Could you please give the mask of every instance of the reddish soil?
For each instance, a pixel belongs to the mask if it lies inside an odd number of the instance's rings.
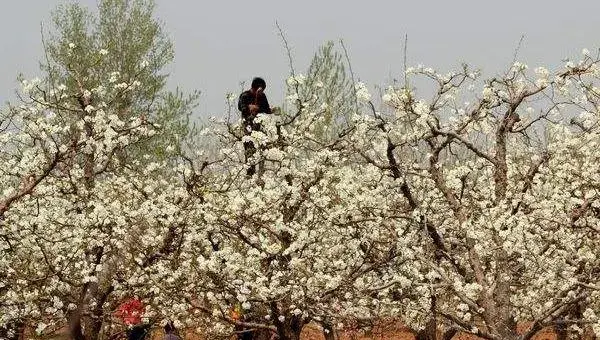
[[[389,323],[381,327],[375,327],[372,331],[368,332],[361,331],[357,332],[339,332],[338,335],[340,340],[414,340],[415,337],[411,331],[399,323]],[[321,331],[312,327],[307,327],[303,333],[303,340],[325,340],[321,332]],[[534,340],[555,340],[556,338],[550,330],[544,330],[534,337]],[[464,334],[459,334],[454,337],[453,340],[475,340],[479,338]]]
[[[399,323],[389,323],[381,327],[376,327],[372,330],[368,332],[364,331],[342,331],[338,332],[339,340],[414,340],[415,338],[411,331]],[[321,330],[316,326],[308,325],[304,330],[302,336],[302,340],[325,340]],[[551,330],[543,330],[535,336],[533,340],[556,340],[555,336]],[[477,340],[477,337],[464,334],[459,334],[452,339],[455,340]],[[207,339],[196,334],[189,333],[185,335],[184,340],[205,340]],[[162,332],[154,335],[153,340],[162,340]]]
[[[376,327],[370,331],[338,331],[338,340],[414,340],[415,338],[412,332],[400,323],[388,323]],[[320,328],[316,326],[310,325],[304,328],[302,335],[302,340],[325,340]],[[537,340],[557,340],[551,329],[543,329],[532,339]],[[208,338],[191,331],[184,335],[183,340],[211,340]],[[477,337],[464,334],[458,334],[452,340],[478,340]],[[151,340],[163,340],[163,333],[159,330],[154,333]],[[58,334],[51,340],[67,340],[68,338],[62,331]],[[526,325],[520,325],[521,330],[525,330]],[[584,336],[581,340],[591,339]]]

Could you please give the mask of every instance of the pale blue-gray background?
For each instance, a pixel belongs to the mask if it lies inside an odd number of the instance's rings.
[[[200,105],[196,113],[198,117],[219,116],[224,112],[224,96],[228,91],[239,92],[239,83],[260,74],[268,81],[267,91],[273,106],[282,102],[284,82],[289,72],[287,58],[275,25],[276,20],[282,26],[293,49],[296,70],[305,70],[316,48],[326,40],[344,39],[349,51],[355,73],[372,88],[376,85],[385,86],[392,78],[401,78],[404,35],[408,34],[408,64],[422,63],[445,71],[463,61],[481,68],[488,76],[504,70],[511,61],[521,35],[526,35],[518,57],[532,67],[541,65],[556,66],[566,57],[577,57],[584,46],[593,51],[600,46],[600,1],[467,0],[377,1],[288,0],[244,1],[157,0],[157,15],[164,23],[175,44],[176,58],[170,69],[169,87],[179,86],[185,90],[199,89],[202,93]],[[14,99],[15,78],[20,71],[27,77],[36,77],[38,61],[41,57],[40,23],[49,24],[49,13],[61,0],[0,0],[0,43],[0,102]],[[80,0],[83,4],[95,8],[96,0]]]

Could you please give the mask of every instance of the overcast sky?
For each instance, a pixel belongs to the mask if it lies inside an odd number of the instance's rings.
[[[287,0],[243,1],[157,0],[156,16],[161,19],[174,42],[176,57],[170,68],[169,87],[179,86],[185,90],[199,89],[202,93],[201,102],[197,112],[199,116],[220,116],[224,108],[224,98],[227,91],[239,92],[239,82],[249,82],[254,75],[264,76],[268,84],[267,91],[272,105],[281,104],[285,79],[289,73],[287,57],[276,28],[276,20],[282,26],[293,50],[295,67],[300,71],[305,70],[317,47],[326,41],[343,38],[349,51],[355,74],[372,88],[376,85],[385,85],[401,75],[404,35],[408,34],[408,60],[411,65],[422,64],[446,71],[464,61],[481,69],[488,76],[507,68],[522,34],[525,38],[518,57],[532,67],[541,65],[556,66],[566,57],[577,57],[583,47],[593,50],[600,47],[600,1],[468,0],[419,0],[412,1],[390,0],[381,1]],[[0,30],[2,49],[0,56],[0,99],[1,103],[14,98],[15,80],[19,71],[29,78],[38,75],[38,61],[41,57],[40,22],[48,24],[50,11],[62,0],[0,0]],[[82,4],[95,8],[97,0],[79,0]]]

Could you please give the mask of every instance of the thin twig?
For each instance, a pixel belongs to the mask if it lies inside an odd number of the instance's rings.
[[[520,50],[522,46],[523,41],[524,41],[525,36],[523,33],[520,38],[518,43],[514,51],[511,65],[509,65],[509,70],[512,66],[517,61],[517,57]]]
[[[288,42],[282,29],[278,23],[277,20],[275,23],[278,30],[280,36],[284,44],[286,51],[288,57],[290,70],[291,72],[291,76],[295,76],[295,70],[293,64],[293,60],[291,50],[289,46]]]
[[[340,44],[343,50],[345,55],[346,61],[348,65],[351,77],[352,82],[352,86],[354,95],[355,113],[358,113],[358,101],[356,89],[356,84],[354,74],[347,49],[342,39],[340,39]]]
[[[408,77],[407,72],[407,50],[408,38],[408,34],[405,34],[404,46],[403,50],[403,60],[404,82],[405,84],[404,85],[405,89],[408,89],[409,85]]]

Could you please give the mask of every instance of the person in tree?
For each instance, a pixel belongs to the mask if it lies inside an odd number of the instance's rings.
[[[238,104],[238,108],[241,113],[243,121],[244,134],[249,135],[254,131],[260,131],[260,124],[254,121],[256,117],[259,113],[267,114],[271,114],[272,111],[264,91],[266,87],[266,83],[265,80],[259,77],[255,77],[252,81],[250,89],[240,93]],[[250,141],[246,141],[244,144],[246,163],[253,156],[256,150],[254,144]],[[255,164],[251,164],[247,171],[247,176],[252,176],[255,172]]]

